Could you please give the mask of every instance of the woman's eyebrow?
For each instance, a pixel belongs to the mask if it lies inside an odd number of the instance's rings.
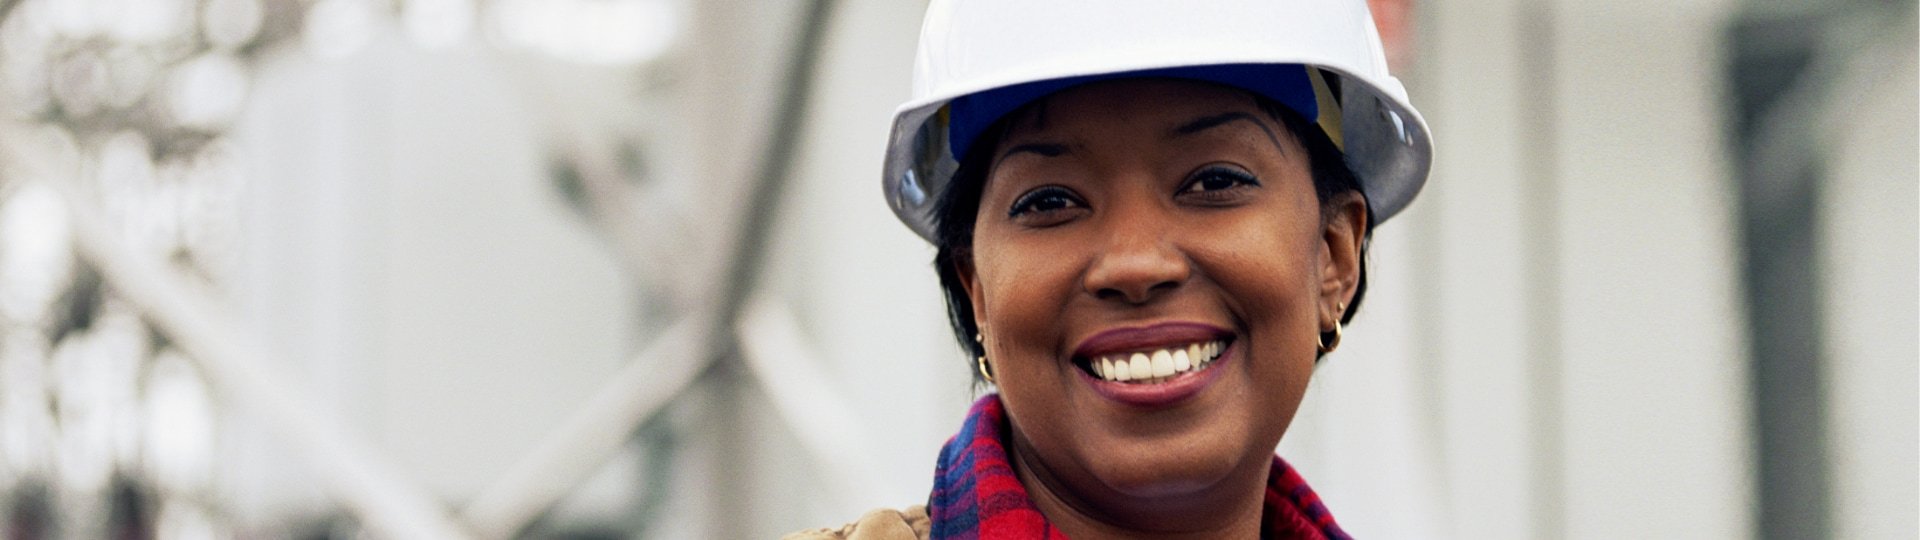
[[[1285,147],[1278,138],[1276,133],[1266,124],[1250,113],[1235,111],[1195,119],[1179,126],[1170,133],[1168,137],[1175,137],[1188,135],[1223,125],[1238,120],[1244,120],[1260,128],[1280,151],[1285,152]]]
[[[1063,144],[1051,143],[1029,143],[1014,146],[1010,148],[995,160],[994,168],[998,168],[1000,162],[1015,154],[1024,153],[1032,153],[1047,157],[1057,157],[1068,152],[1067,146]]]

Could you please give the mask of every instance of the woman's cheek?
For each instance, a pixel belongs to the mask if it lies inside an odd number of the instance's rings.
[[[1059,323],[1066,297],[1078,288],[1072,268],[1072,254],[1056,246],[1019,244],[1006,240],[994,240],[993,248],[977,253],[976,265],[980,272],[983,301],[986,305],[984,332],[1008,353],[1044,354],[1042,350],[1022,351],[1003,348],[1015,345],[1037,347],[1059,341],[1053,335],[1059,333]]]
[[[1316,327],[1317,265],[1316,235],[1285,224],[1264,220],[1246,220],[1232,224],[1217,224],[1210,243],[1196,243],[1192,253],[1221,292],[1223,300],[1247,328],[1249,364],[1242,367],[1256,377],[1259,386],[1271,389],[1300,387],[1310,374],[1314,348],[1312,331]],[[1299,399],[1297,391],[1264,393],[1265,409]]]
[[[1297,309],[1310,297],[1317,281],[1317,251],[1311,235],[1273,220],[1243,219],[1195,232],[1196,241],[1191,243],[1190,254],[1207,275],[1222,288],[1229,301],[1235,303],[1244,316],[1263,319],[1273,315]]]

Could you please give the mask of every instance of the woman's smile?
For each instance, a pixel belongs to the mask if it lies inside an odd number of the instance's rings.
[[[1225,361],[1235,336],[1228,330],[1207,324],[1186,322],[1170,322],[1137,327],[1122,327],[1099,332],[1081,342],[1072,355],[1072,363],[1081,369],[1083,382],[1100,395],[1116,402],[1137,407],[1159,407],[1177,404],[1203,391],[1215,378],[1216,372],[1213,368]]]

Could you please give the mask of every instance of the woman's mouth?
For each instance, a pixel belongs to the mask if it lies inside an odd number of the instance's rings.
[[[1199,372],[1218,360],[1227,347],[1228,341],[1223,338],[1155,348],[1114,353],[1079,360],[1080,367],[1096,378],[1106,381],[1140,385],[1160,384],[1187,373]]]
[[[1217,366],[1237,357],[1237,334],[1219,326],[1193,322],[1165,322],[1141,327],[1114,328],[1089,336],[1075,348],[1072,361],[1080,370],[1089,389],[1110,400],[1133,407],[1158,408],[1173,406],[1197,395],[1215,381],[1223,371]]]
[[[1157,409],[1176,405],[1196,396],[1218,379],[1223,371],[1217,367],[1236,358],[1237,346],[1233,335],[1192,336],[1180,339],[1169,339],[1162,333],[1151,340],[1143,340],[1126,347],[1099,347],[1095,353],[1074,360],[1082,373],[1081,379],[1096,393],[1110,400],[1130,406]]]

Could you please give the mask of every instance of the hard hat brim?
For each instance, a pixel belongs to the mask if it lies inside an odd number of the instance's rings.
[[[1305,67],[1297,64],[1226,64],[1155,69],[1052,79],[1025,83],[957,97],[949,101],[949,152],[963,161],[974,140],[1001,117],[1031,102],[1069,88],[1100,81],[1133,78],[1169,78],[1202,81],[1234,87],[1272,99],[1311,120],[1317,119],[1320,108]]]
[[[1311,86],[1304,84],[1308,70],[1321,69],[1340,78],[1337,121],[1343,132],[1337,138],[1366,198],[1375,224],[1382,223],[1406,207],[1423,186],[1432,164],[1432,146],[1425,121],[1406,101],[1404,90],[1391,76],[1378,81],[1330,66],[1302,63],[1232,63],[1173,66],[1079,74],[1029,81],[909,102],[896,111],[883,170],[883,184],[887,201],[898,217],[922,238],[937,244],[937,199],[944,192],[973,138],[999,117],[1035,99],[1075,85],[1100,80],[1142,77],[1178,77],[1229,85],[1269,97],[1313,120],[1320,112]]]

